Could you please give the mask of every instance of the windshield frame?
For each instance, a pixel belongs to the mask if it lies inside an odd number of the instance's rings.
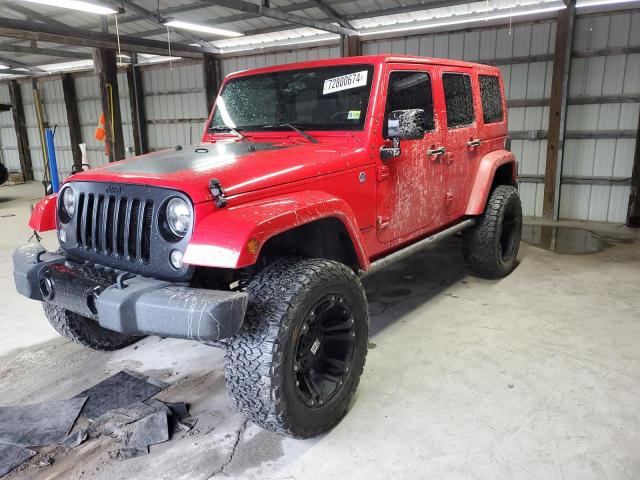
[[[271,76],[283,73],[293,73],[317,70],[343,69],[347,68],[355,70],[359,68],[366,69],[368,73],[367,85],[368,93],[365,112],[358,124],[354,124],[354,128],[320,128],[316,125],[292,121],[288,122],[306,132],[312,132],[331,135],[340,132],[347,132],[352,133],[365,131],[367,122],[370,117],[375,102],[373,96],[377,78],[378,65],[372,62],[356,63],[341,63],[330,65],[323,64],[297,68],[284,68],[275,70],[251,72],[239,72],[226,78],[217,96],[205,127],[205,135],[226,135],[221,132],[212,132],[212,128],[222,127],[218,125],[213,127],[214,118],[219,107],[218,102],[225,92],[230,83],[239,80],[264,76]],[[293,132],[288,127],[276,128],[259,128],[267,125],[243,125],[234,127],[238,131],[249,134],[262,133],[272,133]]]

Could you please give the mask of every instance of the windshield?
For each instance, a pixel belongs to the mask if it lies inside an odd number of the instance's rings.
[[[300,129],[321,131],[338,130],[362,130],[366,117],[373,74],[373,65],[347,65],[345,66],[285,71],[237,78],[227,82],[222,93],[217,99],[214,115],[209,128],[211,132],[229,127],[239,130],[254,131],[271,129],[288,130],[283,124],[290,124]]]

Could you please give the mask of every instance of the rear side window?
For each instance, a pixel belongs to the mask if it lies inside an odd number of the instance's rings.
[[[454,128],[472,124],[474,120],[473,102],[471,84],[471,79],[469,75],[453,73],[445,73],[442,78],[444,90],[447,116],[447,123],[449,128]]]
[[[479,81],[483,113],[483,119],[485,124],[501,122],[504,117],[503,113],[502,98],[500,87],[499,78],[496,76],[484,75],[479,75]]]
[[[424,72],[398,71],[390,73],[385,114],[385,119],[383,137],[387,137],[387,124],[386,120],[390,112],[395,110],[416,109],[424,109],[425,126],[427,131],[435,130],[434,122],[433,101],[431,79],[428,73]]]

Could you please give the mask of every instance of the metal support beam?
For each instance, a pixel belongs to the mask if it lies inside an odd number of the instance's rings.
[[[9,81],[9,90],[12,108],[14,123],[17,139],[19,158],[23,177],[26,182],[34,179],[31,156],[29,147],[29,143],[26,125],[26,121],[20,86],[16,80]]]
[[[219,89],[221,85],[221,68],[219,60],[212,55],[204,55],[203,60],[203,71],[207,110],[207,115],[209,115],[212,110]]]
[[[71,146],[73,160],[75,171],[82,171],[82,154],[79,145],[83,142],[81,126],[78,110],[75,83],[73,77],[67,73],[63,73],[61,76],[64,100],[66,110]]]
[[[640,116],[638,122],[638,128],[636,140],[634,161],[633,165],[631,183],[631,187],[626,226],[634,228],[640,228]]]
[[[163,27],[167,19],[161,15],[157,14],[139,6],[129,0],[121,0],[127,10],[134,13]],[[177,34],[188,42],[196,43],[206,49],[212,48],[207,41],[197,36],[187,32],[181,31],[176,31]]]
[[[559,211],[560,185],[565,128],[572,46],[573,42],[573,29],[575,17],[575,0],[571,0],[570,6],[559,12],[557,22],[551,91],[548,137],[545,177],[545,184],[543,200],[543,216],[549,219],[557,220]]]
[[[91,59],[92,57],[90,53],[66,51],[57,49],[33,47],[21,46],[16,45],[0,44],[0,52],[41,55],[45,56],[60,57],[70,59],[76,59],[80,60],[87,59]]]
[[[341,46],[342,50],[342,57],[349,57],[358,56],[362,55],[362,45],[359,36],[351,36],[347,37],[342,37],[342,42]]]
[[[96,72],[99,76],[102,105],[105,118],[106,143],[109,148],[109,161],[111,162],[123,159],[125,155],[118,86],[117,74],[116,51],[112,49],[104,49],[98,48],[94,50],[94,61]]]
[[[132,64],[127,66],[127,77],[132,123],[134,147],[136,155],[141,155],[148,152],[148,137],[146,125],[146,113],[144,101],[144,93],[143,89],[142,76],[134,54],[132,54]]]
[[[312,19],[305,17],[284,12],[274,8],[264,7],[260,5],[248,2],[233,0],[202,0],[206,3],[231,9],[275,19],[285,22],[313,28],[341,35],[351,36],[359,34],[356,30],[325,22]]]
[[[118,40],[115,34],[105,33],[73,28],[62,29],[51,25],[45,25],[5,18],[0,18],[0,35],[25,40],[32,40],[95,48],[118,49]],[[168,55],[168,50],[166,42],[146,39],[132,36],[120,35],[120,43],[122,50],[160,55]],[[180,43],[173,43],[171,49],[172,55],[188,58],[200,58],[203,53],[215,53],[213,47],[209,50]]]
[[[333,7],[322,0],[313,0],[312,3],[327,16],[328,19],[337,23],[341,26],[348,29],[355,29],[352,24],[343,18]]]

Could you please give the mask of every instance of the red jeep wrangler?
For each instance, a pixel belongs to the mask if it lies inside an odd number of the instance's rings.
[[[56,229],[61,249],[54,254],[33,243],[14,252],[15,283],[20,294],[43,302],[47,318],[61,335],[90,348],[109,350],[123,347],[146,335],[191,339],[226,347],[226,384],[237,407],[257,425],[296,437],[310,437],[333,427],[345,413],[363,372],[368,342],[368,304],[360,278],[441,239],[462,231],[465,257],[471,270],[485,277],[502,277],[514,270],[521,232],[521,207],[516,187],[516,162],[510,148],[502,80],[498,68],[458,61],[391,55],[378,55],[302,63],[235,73],[226,78],[199,145],[160,151],[71,176],[58,194],[40,200],[29,224],[36,231]]]

